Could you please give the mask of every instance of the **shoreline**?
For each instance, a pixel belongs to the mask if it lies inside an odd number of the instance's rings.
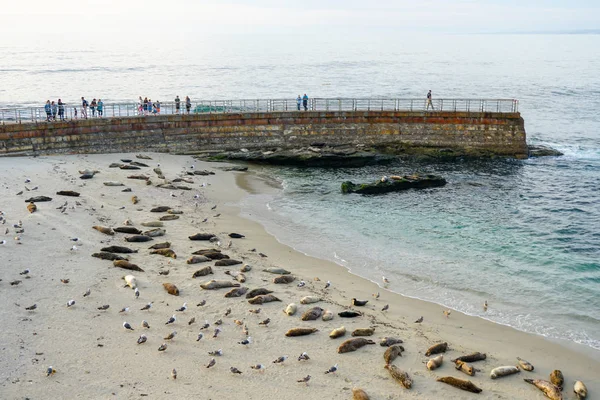
[[[495,323],[453,312],[447,320],[440,306],[384,290],[335,263],[305,255],[280,242],[258,222],[242,217],[239,202],[248,193],[236,181],[253,178],[251,174],[221,171],[226,164],[198,162],[190,157],[148,153],[170,179],[193,165],[216,172],[212,176],[194,176],[194,191],[169,194],[169,190],[125,179],[129,172],[106,168],[109,163],[131,154],[86,155],[0,159],[0,163],[6,170],[3,183],[10,191],[4,206],[10,222],[22,218],[25,229],[20,247],[12,241],[2,250],[9,264],[0,274],[1,298],[6,306],[0,317],[5,329],[0,391],[8,398],[63,398],[66,393],[85,398],[136,398],[143,394],[152,398],[173,394],[180,398],[203,398],[222,399],[241,396],[249,399],[300,397],[342,399],[351,398],[351,387],[361,387],[373,398],[464,399],[467,393],[435,381],[436,377],[448,375],[471,380],[484,390],[478,397],[486,399],[545,398],[535,388],[522,382],[522,378],[546,378],[552,369],[561,369],[566,377],[565,394],[571,391],[574,380],[584,380],[591,394],[600,392],[593,370],[600,370],[600,362],[538,336],[521,332]],[[207,242],[191,242],[186,237],[197,232],[213,232],[221,238],[221,251],[252,266],[244,286],[269,288],[283,301],[252,306],[243,298],[223,299],[224,290],[201,290],[191,273],[207,264],[189,265],[185,260],[194,249],[216,246]],[[181,219],[165,223],[167,234],[153,243],[168,240],[179,256],[176,260],[148,254],[148,243],[126,243],[121,234],[105,236],[89,227],[97,223],[116,226],[129,217],[137,224],[157,218],[148,208],[167,203],[184,211]],[[402,389],[383,367],[383,350],[378,344],[347,354],[337,354],[336,349],[344,339],[329,339],[328,332],[343,325],[350,331],[375,325],[374,341],[386,336],[402,338],[406,352],[393,363],[410,374],[415,382],[411,390]],[[130,289],[123,288],[121,277],[127,273],[89,255],[107,244],[124,245],[141,250],[130,258],[146,270],[137,273],[141,295],[137,300]],[[22,197],[14,196],[26,176],[40,186],[39,195],[72,188],[82,192],[81,205],[67,211],[65,216],[55,208],[65,199],[39,204],[37,213],[28,214]],[[486,352],[488,360],[472,364],[482,372],[471,378],[455,370],[449,359],[476,351]],[[491,381],[488,371],[500,365],[515,365],[517,355],[535,364],[535,371]],[[449,343],[446,362],[436,371],[426,370],[424,350],[441,340]],[[298,315],[315,305],[335,312],[332,321],[300,321]],[[289,285],[271,284],[274,275],[261,271],[271,266],[287,268],[297,279]],[[352,296],[370,302],[360,309],[365,316],[352,319],[339,318],[336,313],[349,308]],[[319,296],[323,301],[310,305],[299,305],[299,313],[290,318],[280,310],[307,295]],[[102,181],[122,179],[142,201],[131,207],[131,193],[121,193],[121,188],[102,187]],[[283,334],[292,327],[314,327],[320,330],[311,336],[287,339]],[[244,320],[254,341],[249,347],[237,344],[243,337],[233,318]],[[78,180],[77,169],[94,168],[102,170],[98,177],[85,182]],[[164,323],[183,302],[188,302],[189,308],[171,328]],[[33,276],[14,288],[7,283],[19,277],[18,272],[31,265]],[[213,369],[204,368],[210,359],[206,352],[220,348],[225,352]],[[155,350],[173,328],[179,333],[163,354]],[[161,285],[165,282],[173,282],[182,290],[179,297],[168,296]],[[238,270],[234,267],[214,267],[213,279],[229,279],[223,270]],[[195,339],[205,318],[212,325],[200,342]],[[223,319],[219,338],[212,338],[213,321]],[[271,361],[282,355],[290,356],[284,366],[273,365]],[[227,232],[240,232],[247,237],[228,242]],[[148,335],[148,344],[136,345],[135,340],[142,331]],[[48,378],[43,375],[48,364],[57,368],[57,374]],[[253,371],[248,366],[258,363],[266,365],[265,373]],[[312,357],[308,362],[296,361],[297,355],[305,351]],[[124,320],[132,323],[136,332],[127,332],[121,326]],[[308,386],[295,382],[309,374],[313,377]],[[323,373],[336,363],[340,370],[332,376]],[[139,327],[141,319],[147,319],[152,328],[144,331]],[[69,251],[74,236],[81,238],[76,251]],[[139,311],[139,307],[153,300],[152,311]],[[229,373],[229,366],[235,366],[244,372],[239,376]],[[39,308],[32,313],[22,308],[35,302]],[[63,304],[71,297],[78,303],[69,309]],[[176,367],[180,377],[170,380],[170,370]],[[112,304],[106,312],[96,310],[97,305]],[[201,195],[197,207],[191,198],[197,191]],[[81,294],[90,286],[93,294],[85,299]],[[257,324],[266,318],[271,318],[268,328]],[[259,315],[248,313],[249,308],[262,308]],[[425,316],[423,324],[413,324],[418,316]],[[207,301],[206,307],[195,306],[201,298]],[[304,278],[307,286],[299,288],[296,282]],[[124,305],[132,308],[126,313],[117,312]],[[71,278],[70,284],[62,284],[58,278]],[[231,316],[223,316],[226,306],[232,309]],[[371,294],[378,291],[382,294],[378,301]],[[158,274],[164,270],[171,271],[166,277]],[[193,315],[198,322],[187,325]],[[390,311],[379,311],[387,303]],[[332,288],[323,289],[329,279]]]

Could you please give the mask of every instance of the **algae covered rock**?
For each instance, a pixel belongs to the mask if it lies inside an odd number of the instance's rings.
[[[375,194],[379,194],[410,189],[421,189],[444,186],[447,182],[443,177],[429,174],[423,175],[414,174],[409,176],[385,176],[377,181],[369,183],[363,183],[355,184],[350,181],[343,182],[341,186],[342,193]]]

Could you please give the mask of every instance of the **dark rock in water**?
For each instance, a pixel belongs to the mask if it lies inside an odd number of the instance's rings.
[[[242,264],[242,261],[231,259],[222,259],[215,262],[215,266],[229,266],[233,265]]]
[[[554,156],[560,156],[564,155],[563,153],[559,151],[546,146],[540,145],[529,145],[528,147],[528,151],[529,157],[533,157]]]
[[[190,236],[189,235],[189,239],[194,241],[198,241],[202,240],[207,241],[214,237],[217,237],[213,234],[207,233],[197,233],[197,234]]]
[[[421,189],[444,186],[447,182],[443,177],[432,175],[413,175],[409,176],[399,176],[385,177],[375,182],[363,184],[355,184],[349,181],[343,182],[341,187],[342,193],[375,194],[379,194],[410,189]]]
[[[88,174],[82,174],[80,177],[80,179],[92,179],[94,176],[95,175],[90,173]]]
[[[122,165],[118,168],[125,170],[140,170],[141,168],[137,166],[129,165]]]
[[[64,196],[79,197],[80,195],[80,193],[74,191],[70,191],[71,190],[67,191],[59,191],[55,194]]]
[[[45,202],[52,201],[52,199],[51,197],[43,196],[37,196],[35,197],[30,198],[24,201],[27,203],[34,202]]]
[[[200,175],[204,176],[211,175],[215,175],[215,173],[210,171],[204,170],[197,170],[193,172],[193,175]]]
[[[234,166],[233,167],[229,167],[223,168],[223,171],[231,171],[244,172],[248,170],[248,167]]]

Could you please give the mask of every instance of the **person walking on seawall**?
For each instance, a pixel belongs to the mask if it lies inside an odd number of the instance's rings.
[[[78,119],[77,114],[78,114],[77,112],[77,108],[75,107],[73,107],[73,119],[76,119],[74,120]]]
[[[47,117],[47,122],[50,122],[51,114],[51,107],[50,100],[47,100],[47,101],[44,107]]]
[[[179,114],[180,110],[180,99],[178,95],[177,95],[174,101],[175,101],[175,110],[176,114]]]
[[[159,101],[157,99],[156,104],[156,114],[160,114],[160,113],[161,109],[160,111],[161,106]]]
[[[88,104],[87,100],[85,100],[83,96],[81,97],[82,103],[81,114],[82,118],[88,119],[87,118],[87,110]]]
[[[309,99],[307,95],[308,94],[304,94],[303,98],[302,99],[304,110],[307,111],[308,109],[308,99]]]
[[[103,116],[103,103],[101,99],[98,99],[97,106],[98,117],[99,116],[101,119]]]
[[[57,110],[57,106],[53,100],[51,103],[52,120],[55,121],[56,121]]]
[[[148,99],[146,96],[143,101],[143,114],[146,115],[147,115],[148,109]]]
[[[186,95],[185,104],[187,114],[190,114],[191,106],[191,100],[188,95],[187,97]]]
[[[297,110],[299,111],[301,110],[302,100],[301,96],[299,94],[296,100],[297,104]]]
[[[93,117],[95,117],[96,108],[97,104],[95,97],[90,104],[90,108],[92,116]]]
[[[432,92],[430,89],[427,94],[426,106],[426,110],[428,110],[431,105],[432,110],[434,110],[434,107],[432,101]]]
[[[58,115],[60,120],[63,121],[65,120],[64,114],[65,112],[65,102],[64,104],[60,98],[58,100]]]

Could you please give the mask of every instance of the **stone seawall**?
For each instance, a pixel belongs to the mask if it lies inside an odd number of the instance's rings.
[[[363,145],[393,151],[427,149],[450,150],[458,154],[527,157],[527,149],[524,122],[519,113],[414,112],[372,111],[292,112],[173,115],[79,120],[66,122],[14,124],[0,125],[0,155],[23,155],[71,153],[100,153],[146,151],[167,152],[178,154],[191,154],[203,151],[280,148],[287,149],[306,147],[314,143],[324,143],[331,146],[344,145]]]

